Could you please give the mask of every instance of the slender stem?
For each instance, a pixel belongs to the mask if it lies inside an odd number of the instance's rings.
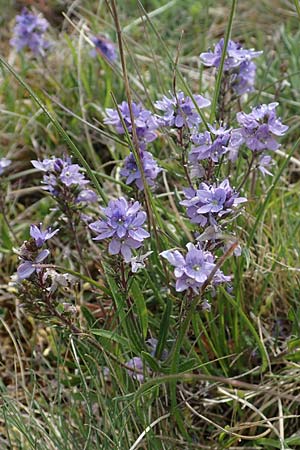
[[[257,175],[257,171],[254,170],[252,173],[251,181],[250,194],[250,198],[253,198],[255,190]]]
[[[256,156],[257,156],[255,152],[253,152],[252,155],[251,160],[248,166],[248,168],[242,181],[238,187],[237,190],[239,192],[246,182],[251,172]]]
[[[237,4],[237,0],[232,0],[231,9],[225,36],[224,40],[224,44],[220,64],[218,70],[215,89],[213,98],[211,106],[211,110],[210,121],[212,122],[216,115],[216,109],[220,92],[223,73],[224,64],[227,52],[227,48],[231,33],[233,22],[234,17]]]
[[[207,181],[212,181],[212,177],[214,172],[214,163],[212,159],[210,157],[208,160],[208,165],[206,173]],[[219,168],[221,165],[220,163],[220,165]]]
[[[186,147],[183,141],[183,128],[180,128],[178,134],[178,142],[180,146],[182,149],[181,160],[182,158],[182,163],[187,180],[190,186],[193,187],[193,185],[187,168],[186,155]]]

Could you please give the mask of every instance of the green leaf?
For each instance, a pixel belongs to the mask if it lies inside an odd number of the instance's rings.
[[[93,327],[97,323],[97,319],[96,319],[88,308],[84,306],[81,306],[81,311],[89,327]]]
[[[178,372],[181,373],[182,373],[193,370],[196,366],[197,368],[197,363],[196,359],[192,358],[193,359],[188,359],[188,360],[180,364],[179,364],[178,368]]]
[[[161,370],[159,365],[153,356],[147,352],[142,351],[141,354],[143,358],[149,366],[154,372],[160,372],[160,370]]]
[[[287,343],[289,351],[296,349],[300,347],[300,339],[298,338],[294,338],[296,339],[292,339]]]
[[[107,281],[113,298],[117,309],[116,313],[119,318],[120,324],[127,336],[130,340],[134,347],[135,351],[140,352],[142,349],[144,344],[142,336],[140,336],[130,315],[129,317],[126,311],[126,303],[125,299],[121,293],[119,292],[118,287],[113,277],[109,273],[109,269],[104,266]]]
[[[128,340],[113,331],[102,329],[91,329],[90,332],[95,335],[107,339],[111,340],[120,344],[128,347]]]
[[[300,361],[300,350],[296,351],[286,356],[285,359],[289,361],[298,362]]]
[[[264,438],[261,438],[256,441],[258,445],[263,445],[265,449],[270,448],[276,448],[281,449],[282,447],[281,443],[277,440]]]

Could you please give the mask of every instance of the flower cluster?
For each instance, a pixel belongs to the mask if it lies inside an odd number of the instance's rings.
[[[11,160],[4,157],[2,158],[0,158],[0,175],[2,175],[7,167],[11,164],[12,161]]]
[[[133,153],[130,153],[125,159],[120,174],[122,177],[126,178],[126,184],[130,185],[134,183],[139,190],[144,190],[143,178],[140,171],[138,167]],[[149,151],[144,151],[140,150],[140,159],[145,179],[149,186],[154,186],[156,178],[161,171],[157,163]]]
[[[277,150],[280,146],[275,137],[283,136],[288,129],[288,126],[282,124],[281,120],[277,117],[275,109],[279,105],[276,102],[268,104],[263,104],[257,107],[253,108],[251,113],[247,114],[243,112],[239,112],[237,115],[237,121],[241,127],[239,130],[241,134],[243,142],[250,150],[258,152],[265,150]]]
[[[39,227],[35,225],[31,225],[30,230],[30,234],[31,238],[29,241],[25,241],[20,250],[19,256],[23,262],[18,266],[17,271],[18,280],[22,280],[28,278],[35,272],[39,272],[39,268],[38,265],[46,259],[50,253],[48,249],[40,250],[46,241],[54,236],[59,230],[53,230],[49,228],[43,231],[42,228],[42,223]]]
[[[91,56],[94,57],[98,54],[105,57],[108,61],[112,63],[117,59],[117,55],[116,51],[115,44],[108,39],[104,36],[103,35],[100,35],[96,36],[92,36],[90,40],[94,43],[95,47],[90,53]]]
[[[194,164],[201,160],[210,159],[216,163],[217,163],[224,154],[228,152],[229,148],[228,148],[231,136],[231,129],[227,129],[223,127],[216,128],[209,125],[210,131],[205,131],[204,133],[194,134],[191,138],[193,145],[189,154],[189,163]]]
[[[70,158],[63,159],[59,158],[54,158],[50,159],[44,159],[43,161],[31,160],[33,166],[44,173],[43,182],[45,190],[49,191],[52,196],[62,200],[65,202],[75,203],[86,202],[93,202],[97,201],[97,196],[94,191],[84,188],[90,182],[85,179],[82,169],[79,165],[72,163]]]
[[[44,38],[44,34],[47,29],[49,25],[48,21],[44,18],[39,15],[30,12],[24,7],[21,14],[16,16],[16,24],[14,28],[14,36],[10,42],[12,46],[16,48],[17,51],[20,51],[24,48],[28,48],[36,55],[44,56],[46,50],[49,46],[49,42]]]
[[[209,185],[203,182],[199,186],[197,190],[190,188],[184,189],[185,199],[179,203],[186,207],[188,216],[193,224],[198,224],[202,227],[208,225],[217,226],[217,219],[226,216],[232,212],[233,208],[242,203],[248,201],[243,197],[239,197],[237,192],[234,191],[230,186],[228,179],[226,179],[218,185]]]
[[[216,285],[230,281],[230,276],[225,276],[219,268],[213,273],[216,267],[214,255],[211,252],[202,250],[199,244],[196,246],[189,242],[186,247],[188,251],[184,257],[178,250],[173,251],[169,250],[162,252],[161,255],[163,258],[167,259],[170,264],[175,267],[174,273],[176,280],[176,291],[179,292],[185,291],[191,289],[194,293],[198,294],[205,282],[209,280],[212,285]]]
[[[162,126],[180,128],[187,126],[192,129],[198,126],[201,122],[201,118],[193,101],[190,97],[186,95],[181,91],[174,95],[171,94],[171,98],[164,96],[162,100],[155,102],[155,107],[159,110],[164,112],[164,115],[158,117],[159,124]],[[211,102],[200,95],[195,95],[193,98],[199,109],[209,106]]]
[[[145,150],[147,144],[153,141],[157,138],[156,130],[159,126],[155,117],[149,110],[145,109],[141,103],[139,104],[132,102],[131,106],[139,145],[141,150]],[[103,123],[114,126],[118,134],[124,134],[125,132],[122,121],[123,121],[127,130],[131,135],[132,131],[132,126],[129,106],[127,102],[123,101],[122,104],[118,105],[118,110],[109,108],[106,109],[106,116]]]
[[[226,55],[223,69],[226,76],[230,82],[230,86],[238,96],[253,90],[254,86],[256,71],[256,66],[252,60],[262,54],[262,51],[256,51],[252,49],[244,49],[239,43],[229,40],[226,51]],[[214,51],[205,52],[200,55],[201,62],[206,66],[219,68],[221,60],[224,44],[224,39],[222,38],[215,46]]]
[[[106,208],[101,208],[106,218],[93,222],[88,227],[98,235],[93,240],[99,240],[110,239],[108,250],[109,254],[114,255],[121,253],[125,261],[126,262],[130,262],[132,255],[132,250],[140,248],[144,240],[151,235],[145,230],[142,227],[146,220],[146,214],[144,211],[140,211],[141,206],[139,202],[128,203],[126,199],[122,197],[116,200],[111,200]]]
[[[67,301],[67,295],[76,280],[68,274],[56,272],[52,267],[48,267],[43,263],[50,253],[48,249],[42,249],[46,241],[52,238],[60,230],[48,228],[44,230],[41,223],[39,226],[31,225],[30,230],[30,239],[22,244],[18,252],[21,262],[17,269],[17,273],[11,277],[11,284],[18,288],[18,296],[21,302],[20,307],[37,319],[68,328],[73,327],[72,321],[76,317],[77,309],[71,302]],[[63,288],[63,296],[61,291]]]

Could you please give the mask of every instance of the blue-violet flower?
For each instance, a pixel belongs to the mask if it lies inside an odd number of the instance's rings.
[[[191,129],[198,126],[201,122],[201,118],[192,99],[181,91],[176,94],[176,96],[171,94],[171,99],[164,95],[161,101],[155,101],[155,107],[159,110],[163,111],[164,115],[158,117],[159,123],[162,126],[181,128],[186,125]],[[194,100],[200,109],[209,106],[211,102],[207,99],[200,95],[194,95]]]
[[[141,103],[139,105],[133,102],[131,104],[137,136],[141,150],[145,150],[147,144],[155,140],[157,137],[156,129],[158,128],[158,124],[156,118],[149,110],[145,109]],[[118,107],[119,111],[111,108],[106,109],[106,116],[103,123],[114,126],[118,134],[124,134],[125,132],[122,122],[118,114],[120,114],[129,133],[132,134],[132,126],[129,107],[127,102],[123,101]]]
[[[39,272],[38,264],[39,264],[46,259],[49,254],[50,253],[48,249],[43,249],[32,261],[28,260],[25,260],[18,266],[17,271],[18,279],[21,280],[28,278],[35,272]]]
[[[186,246],[188,250],[185,257],[178,250],[172,251],[170,250],[162,252],[161,255],[163,258],[167,259],[170,264],[175,267],[174,273],[176,280],[176,285],[175,287],[177,292],[181,292],[187,290],[192,289],[194,293],[198,294],[203,285],[208,279],[216,266],[214,257],[211,252],[202,250],[199,244],[196,246],[190,242]],[[230,281],[231,277],[229,276],[225,276],[219,268],[214,274],[211,281],[212,286],[222,283]]]
[[[126,263],[127,262],[131,262],[132,250],[140,248],[144,240],[151,235],[141,227],[145,222],[146,218],[146,214],[144,211],[140,211],[141,206],[138,201],[129,204],[125,198],[122,197],[116,200],[111,200],[106,208],[102,208],[105,218],[92,223],[88,226],[91,230],[98,234],[93,240],[98,240],[111,239],[108,248],[109,254],[114,255],[121,253]]]
[[[279,118],[277,118],[275,109],[279,104],[275,102],[268,104],[263,104],[257,107],[253,108],[251,113],[247,114],[243,112],[237,113],[237,121],[241,127],[240,130],[243,140],[247,147],[253,151],[276,150],[280,147],[280,145],[275,138],[279,136],[283,136],[288,129],[288,126],[284,125]]]
[[[117,59],[117,56],[115,44],[105,37],[106,36],[101,35],[97,35],[99,36],[95,36],[91,37],[91,41],[94,43],[95,47],[91,50],[90,54],[93,58],[94,57],[98,54],[105,57],[106,59],[112,63]]]
[[[144,186],[142,176],[140,170],[139,170],[133,153],[131,153],[125,158],[123,166],[120,172],[120,175],[127,178],[125,183],[128,185],[135,183],[136,187],[140,190],[144,190]],[[147,151],[140,150],[140,158],[146,180],[149,186],[155,186],[155,180],[162,169],[157,165],[157,163],[153,157],[152,154]]]
[[[274,175],[269,171],[269,169],[270,167],[274,165],[274,162],[270,155],[262,155],[259,159],[257,168],[259,169],[263,176],[267,175],[272,176]]]
[[[59,230],[60,229],[53,230],[49,227],[44,232],[42,229],[42,225],[41,222],[39,227],[33,224],[30,228],[30,235],[35,241],[37,248],[38,248],[42,247],[46,240],[47,240],[53,237]]]
[[[97,201],[97,196],[94,191],[84,188],[90,182],[87,180],[82,172],[82,168],[77,164],[72,164],[71,159],[51,158],[53,159],[45,159],[42,161],[33,160],[31,165],[45,173],[43,179],[44,189],[50,192],[51,195],[59,199],[73,203],[86,202],[93,202]]]
[[[189,163],[194,164],[200,160],[204,160],[209,158],[216,163],[217,163],[222,156],[228,151],[228,144],[230,140],[231,134],[231,129],[227,129],[221,126],[218,129],[210,125],[210,132],[206,131],[202,133],[192,135],[191,140],[194,145],[191,148],[189,155]],[[212,134],[215,137],[212,140]]]
[[[192,223],[199,224],[202,228],[209,224],[213,226],[217,225],[217,219],[227,215],[233,211],[233,208],[242,203],[248,201],[243,197],[239,197],[237,192],[234,191],[230,186],[228,179],[226,179],[218,185],[209,185],[204,182],[200,184],[198,189],[190,188],[184,189],[185,200],[184,200],[179,203],[187,208],[187,214]]]
[[[257,57],[262,54],[262,51],[256,51],[252,49],[244,49],[239,43],[229,40],[226,53],[223,70],[230,83],[230,87],[239,95],[252,91],[254,86],[256,71],[256,66],[252,59]],[[200,55],[201,62],[206,66],[219,68],[221,60],[224,44],[224,39],[222,38],[215,46],[214,51],[205,52]]]
[[[44,39],[44,34],[47,29],[49,25],[48,21],[44,18],[39,15],[30,12],[25,8],[23,8],[21,14],[16,16],[16,24],[14,28],[14,37],[10,40],[10,44],[15,47],[17,51],[21,51],[23,48],[28,47],[35,55],[39,55],[44,56],[46,50],[49,46],[49,42]]]

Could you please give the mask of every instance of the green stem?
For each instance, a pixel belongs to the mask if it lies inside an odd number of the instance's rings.
[[[211,107],[210,123],[216,116],[216,109],[219,96],[220,92],[223,73],[224,64],[226,56],[228,43],[230,38],[232,27],[234,17],[237,4],[237,0],[232,0],[231,10],[224,40],[224,44],[219,68],[218,69],[217,77],[216,81],[216,85],[212,102]]]

